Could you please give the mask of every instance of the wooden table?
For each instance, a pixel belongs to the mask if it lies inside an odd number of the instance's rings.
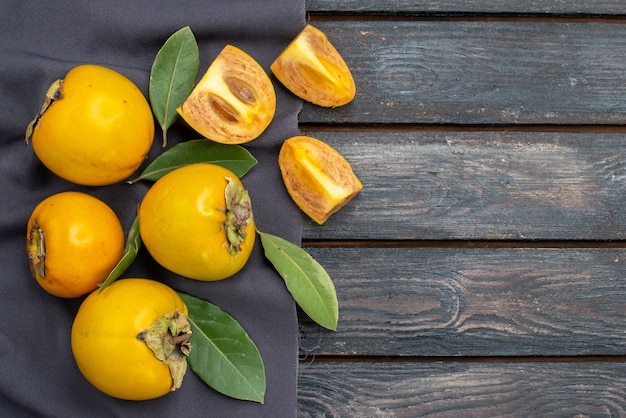
[[[302,345],[299,378],[299,406],[302,417],[531,416],[626,416],[626,135],[626,3],[622,0],[423,0],[309,0],[310,22],[325,31],[352,69],[358,87],[355,102],[338,109],[322,109],[306,104],[299,118],[303,132],[329,142],[346,157],[365,186],[360,195],[322,227],[305,220],[302,245],[332,274],[338,291],[340,316],[338,332],[323,331],[302,316]]]

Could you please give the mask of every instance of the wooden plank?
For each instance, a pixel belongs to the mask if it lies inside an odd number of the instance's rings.
[[[551,416],[609,417],[624,416],[626,412],[626,364],[597,362],[577,363],[544,363],[536,362],[483,364],[469,363],[301,363],[299,373],[299,417],[456,417]]]
[[[470,248],[308,248],[308,252],[324,266],[334,280],[338,295],[340,314],[338,332],[322,330],[302,316],[302,353],[311,355],[426,356],[531,356],[626,355],[626,334],[623,329],[626,318],[626,249]]]
[[[559,1],[547,0],[518,1],[514,0],[423,0],[419,1],[411,0],[395,0],[391,1],[379,0],[309,0],[307,4],[307,10],[316,13],[392,13],[396,14],[419,13],[462,13],[535,14],[598,15],[623,15],[626,11],[624,4],[621,0],[594,0],[593,2],[585,0],[563,0]]]
[[[351,68],[357,85],[357,96],[352,103],[335,109],[321,108],[307,103],[300,115],[301,123],[433,124],[626,124],[626,109],[623,99],[626,94],[626,24],[599,23],[429,21],[329,21],[316,23],[328,36],[342,54]]]
[[[359,195],[321,226],[308,221],[303,226],[303,240],[363,239],[386,240],[491,240],[623,240],[626,229],[626,136],[622,134],[544,132],[348,131],[304,131],[329,143],[345,156],[365,186]]]

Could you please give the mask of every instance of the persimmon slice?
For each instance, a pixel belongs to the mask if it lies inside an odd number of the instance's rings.
[[[279,165],[284,183],[289,194],[302,211],[319,224],[325,223],[330,216],[335,213],[357,195],[362,188],[362,184],[356,176],[347,160],[336,150],[324,142],[310,136],[296,136],[285,140],[279,153]]]
[[[276,108],[276,97],[273,85],[268,75],[256,60],[242,50],[232,45],[227,45],[218,55],[185,101],[177,110],[187,124],[203,136],[216,142],[227,144],[239,144],[248,142],[259,137],[269,125],[274,116]]]
[[[335,107],[344,105],[353,100],[356,92],[355,84],[349,68],[340,54],[322,31],[309,24],[300,33],[277,58],[272,64],[270,68],[276,77],[286,88],[299,97],[314,104],[325,107]]]

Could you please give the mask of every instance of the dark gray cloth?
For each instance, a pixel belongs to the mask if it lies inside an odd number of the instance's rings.
[[[156,400],[137,402],[117,400],[101,393],[86,381],[75,366],[70,345],[71,324],[82,298],[66,300],[47,294],[30,275],[25,249],[26,222],[36,204],[48,195],[67,190],[82,190],[102,199],[114,209],[128,232],[140,199],[150,185],[146,182],[130,185],[124,183],[103,187],[80,187],[60,179],[43,167],[23,138],[27,124],[39,110],[47,87],[77,64],[92,63],[108,66],[129,77],[147,94],[149,72],[156,53],[168,36],[188,24],[197,38],[201,55],[200,75],[226,43],[240,47],[257,59],[265,69],[305,24],[304,2],[300,0],[149,1],[145,0],[95,2],[82,0],[42,2],[12,0],[0,4],[0,336],[0,416],[85,417],[131,416],[136,417],[288,417],[296,415],[297,355],[298,333],[296,308],[281,279],[263,257],[259,239],[248,265],[237,276],[221,282],[205,283],[179,277],[164,270],[154,263],[144,249],[125,277],[147,277],[160,280],[171,286],[215,303],[239,321],[260,349],[266,367],[267,391],[264,405],[231,399],[212,390],[189,369],[181,389]],[[242,180],[249,191],[258,228],[300,244],[301,214],[285,192],[276,161],[280,144],[287,137],[298,133],[297,118],[302,103],[283,88],[276,84],[278,109],[275,118],[263,136],[246,146],[260,162]],[[169,133],[170,146],[181,141],[200,137],[179,122]],[[159,130],[148,162],[161,152]]]

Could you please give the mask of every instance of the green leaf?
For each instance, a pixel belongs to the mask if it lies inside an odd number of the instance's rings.
[[[240,324],[232,317],[215,305],[191,295],[180,292],[181,296],[188,308],[188,317],[191,327],[192,335],[190,339],[192,346],[188,359],[190,367],[204,382],[217,391],[230,397],[243,400],[247,400],[263,403],[266,389],[265,368],[259,350]]]
[[[169,37],[157,54],[151,70],[149,88],[150,100],[153,112],[163,132],[163,148],[167,143],[167,130],[174,122],[178,116],[176,108],[181,105],[193,89],[199,69],[199,54],[197,42],[191,30],[188,26],[179,30]]]
[[[134,220],[129,232],[125,246],[124,255],[105,280],[104,282],[99,285],[99,293],[122,275],[135,259],[142,245],[141,237],[139,231],[139,219],[137,216]]]
[[[266,257],[285,281],[288,290],[302,310],[313,320],[320,325],[331,330],[336,330],[338,321],[338,302],[335,288],[332,280],[324,268],[302,248],[280,237],[256,230],[260,236]]]
[[[138,178],[129,181],[130,184],[142,180],[146,180],[155,181],[164,175],[175,169],[188,164],[197,163],[210,163],[222,166],[230,170],[241,179],[257,162],[250,152],[238,145],[230,144],[221,144],[205,139],[199,139],[182,142],[174,146],[157,157],[143,172]]]

